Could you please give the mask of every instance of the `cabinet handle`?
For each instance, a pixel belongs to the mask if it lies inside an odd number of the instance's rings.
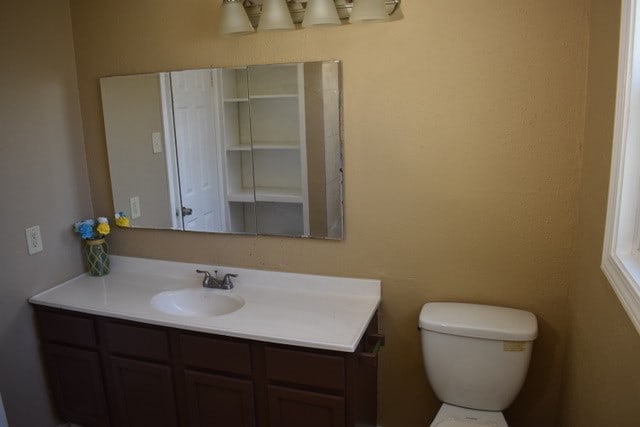
[[[365,339],[365,348],[370,348],[370,346],[373,346],[371,350],[366,352],[359,353],[359,360],[363,363],[367,365],[376,367],[378,362],[378,355],[381,349],[385,344],[385,336],[380,334],[369,334]]]

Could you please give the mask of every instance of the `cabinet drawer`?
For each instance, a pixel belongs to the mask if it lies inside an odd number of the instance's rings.
[[[304,351],[300,351],[271,347],[267,347],[265,351],[267,378],[272,380],[337,390],[345,389],[345,363],[342,357]]]
[[[251,366],[250,347],[247,342],[241,342],[219,338],[215,338],[186,334],[180,334],[180,347],[183,363],[188,367],[219,371],[238,374],[247,375],[251,375]]]
[[[41,334],[45,341],[95,348],[97,344],[96,332],[94,322],[92,318],[54,312],[43,311],[37,310],[36,314]]]
[[[107,321],[105,325],[106,339],[107,347],[110,352],[122,355],[154,360],[168,362],[169,358],[168,340],[166,331],[158,329],[143,327],[127,324]]]

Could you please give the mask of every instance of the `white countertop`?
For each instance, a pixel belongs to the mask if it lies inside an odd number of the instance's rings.
[[[381,282],[377,280],[344,278],[253,270],[115,256],[111,256],[111,273],[103,277],[92,277],[84,274],[28,299],[33,304],[195,331],[283,344],[347,352],[353,352],[379,305],[381,298]],[[231,293],[244,299],[245,305],[235,312],[215,317],[184,317],[166,314],[154,308],[149,301],[155,294],[166,291],[202,287],[202,275],[196,273],[196,269],[238,274],[232,290],[211,290],[211,292]]]

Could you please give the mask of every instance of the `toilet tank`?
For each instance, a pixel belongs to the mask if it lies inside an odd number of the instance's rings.
[[[419,325],[421,331],[424,366],[431,386],[440,400],[450,404],[479,410],[502,411],[510,405],[518,394],[525,380],[530,360],[533,341],[537,336],[537,318],[530,312],[508,308],[473,304],[436,302],[424,304],[420,314]]]

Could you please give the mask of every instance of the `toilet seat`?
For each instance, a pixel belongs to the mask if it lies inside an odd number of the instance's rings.
[[[445,403],[441,407],[430,427],[509,427],[501,412],[476,410],[454,406]]]

